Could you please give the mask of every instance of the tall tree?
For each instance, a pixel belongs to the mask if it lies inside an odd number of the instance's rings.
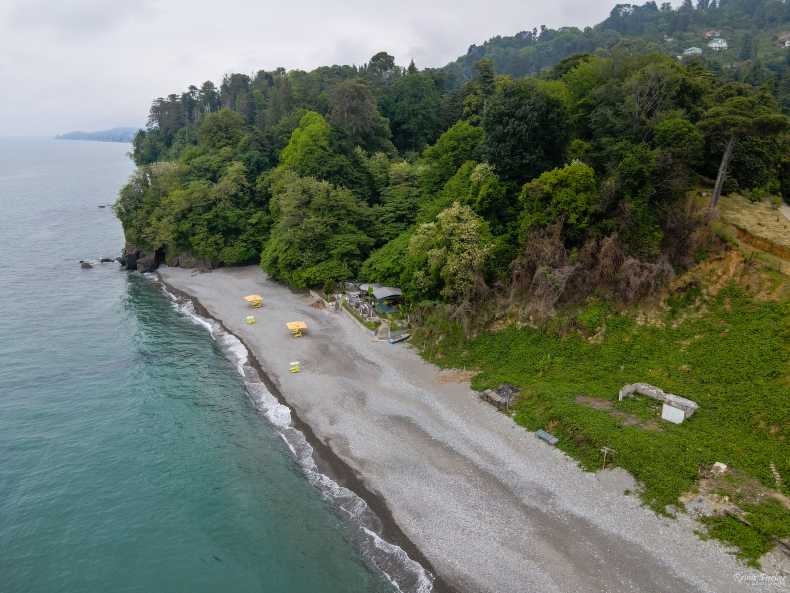
[[[202,120],[198,133],[198,137],[201,144],[213,149],[220,149],[224,147],[235,147],[242,136],[245,122],[242,115],[228,109],[223,109],[214,113],[207,114]]]
[[[375,54],[363,69],[367,77],[377,88],[387,84],[398,72],[398,68],[395,64],[395,58],[386,52],[382,51]]]
[[[541,83],[533,80],[505,81],[489,101],[483,117],[483,126],[485,133],[485,151],[489,161],[496,167],[498,173],[507,180],[520,181],[531,179],[544,171],[555,167],[562,163],[570,132],[569,116],[562,101],[543,87]]]
[[[434,222],[419,225],[410,241],[408,255],[415,263],[414,285],[417,293],[427,297],[439,295],[451,302],[468,303],[476,297],[484,285],[484,269],[492,250],[491,236],[487,224],[468,207],[457,203],[440,213]]]
[[[367,232],[372,223],[370,210],[349,191],[312,178],[300,178],[290,171],[279,170],[272,181],[271,211],[274,222],[271,237],[263,251],[261,258],[261,266],[276,278],[285,280],[298,287],[320,286],[326,283],[355,277],[361,263],[367,256],[374,242]]]
[[[466,161],[479,160],[480,147],[484,134],[480,127],[471,125],[468,121],[460,121],[442,134],[434,145],[427,147],[423,153],[422,161],[426,166],[421,174],[422,186],[427,195],[439,191],[446,181],[454,175],[460,165]]]
[[[337,84],[331,91],[329,97],[329,109],[328,120],[335,130],[342,136],[342,140],[351,147],[360,146],[369,152],[382,151],[388,152],[392,150],[391,135],[387,121],[379,114],[375,99],[367,84],[358,80],[349,80]]]
[[[776,135],[790,127],[790,120],[778,111],[773,101],[767,95],[754,93],[749,96],[740,95],[731,97],[708,110],[699,124],[701,129],[716,139],[723,141],[724,147],[711,202],[711,208],[715,208],[719,201],[738,140],[744,137],[767,137]]]
[[[433,79],[426,73],[414,73],[400,77],[381,99],[382,112],[389,120],[395,146],[402,152],[418,151],[434,141],[440,132],[441,112],[441,96]]]

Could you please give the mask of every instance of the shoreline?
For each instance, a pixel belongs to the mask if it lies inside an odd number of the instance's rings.
[[[157,275],[166,287],[200,305],[202,314],[215,320],[243,343],[272,394],[287,405],[324,462],[336,459],[341,465],[324,466],[364,499],[382,522],[382,536],[396,543],[434,575],[434,591],[501,593],[590,593],[594,591],[656,593],[672,591],[719,593],[742,591],[742,579],[754,572],[735,560],[724,546],[711,540],[700,541],[694,533],[696,524],[684,515],[672,520],[657,515],[623,492],[637,487],[622,469],[588,474],[562,452],[550,447],[474,396],[467,382],[443,380],[439,370],[402,345],[375,343],[346,315],[310,308],[310,299],[268,279],[257,267],[225,268],[206,273],[164,267]],[[253,292],[264,294],[264,303],[255,326],[244,326],[246,310],[239,296]],[[305,318],[311,328],[306,338],[294,341],[284,330],[284,321]],[[293,376],[286,372],[289,359],[303,361],[303,372]]]
[[[365,484],[361,476],[317,437],[311,427],[301,419],[285,398],[276,384],[267,374],[251,348],[241,336],[237,335],[226,326],[222,320],[212,315],[198,298],[170,284],[157,271],[156,280],[176,297],[192,304],[197,314],[216,323],[228,334],[234,337],[247,349],[249,361],[268,390],[277,401],[290,409],[291,421],[294,428],[302,433],[313,450],[313,458],[320,472],[354,493],[361,498],[370,509],[380,524],[380,531],[377,535],[388,543],[396,545],[430,574],[433,579],[431,591],[438,593],[462,593],[444,581],[421,551],[406,535],[395,521],[392,513],[383,498],[371,491]]]

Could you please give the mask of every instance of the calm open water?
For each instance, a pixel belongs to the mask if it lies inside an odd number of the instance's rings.
[[[121,272],[115,263],[81,271],[77,260],[117,255],[122,244],[122,231],[110,208],[97,208],[112,201],[132,170],[125,144],[0,138],[0,590],[4,593],[182,592],[351,593],[391,591],[389,584],[363,562],[347,525],[308,482],[278,433],[255,409],[233,364],[203,328],[178,311],[155,284],[138,274]]]

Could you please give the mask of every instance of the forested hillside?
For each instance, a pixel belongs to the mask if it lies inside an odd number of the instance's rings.
[[[309,72],[280,70],[226,76],[218,88],[210,82],[153,101],[148,126],[133,141],[137,172],[122,192],[115,209],[125,228],[129,252],[143,257],[144,268],[163,260],[182,265],[231,265],[258,262],[273,276],[298,287],[321,286],[352,278],[398,284],[412,302],[444,301],[468,312],[494,292],[531,305],[536,315],[547,315],[556,304],[597,292],[626,303],[648,295],[707,251],[712,240],[699,212],[687,208],[686,193],[693,183],[712,183],[724,159],[723,189],[776,193],[789,187],[787,122],[770,90],[723,77],[702,62],[683,63],[672,57],[617,45],[609,51],[574,55],[532,77],[518,78],[498,73],[492,60],[477,61],[469,80],[461,84],[446,71],[401,67],[383,51],[362,66],[328,66]]]
[[[606,53],[618,46],[627,48],[633,52],[659,52],[679,57],[690,48],[699,48],[703,53],[690,59],[700,60],[710,69],[728,80],[745,82],[766,87],[776,96],[785,112],[790,114],[790,47],[785,46],[790,39],[790,2],[783,0],[686,0],[674,10],[671,3],[617,4],[607,19],[594,27],[549,29],[544,27],[523,31],[513,36],[496,37],[480,45],[472,45],[466,54],[444,69],[455,81],[472,77],[476,62],[484,58],[491,59],[498,72],[515,76],[533,75],[571,55],[581,53]],[[724,40],[724,45],[714,42],[716,38]]]
[[[787,2],[723,0],[672,10],[650,3],[640,8],[617,7],[608,20],[592,29],[535,32],[492,40],[443,70],[398,66],[393,56],[381,51],[362,66],[327,66],[308,72],[282,69],[227,75],[218,87],[210,82],[153,101],[147,128],[135,136],[133,155],[138,168],[114,206],[126,234],[126,265],[147,271],[162,263],[206,267],[258,263],[273,277],[296,287],[331,288],[352,278],[402,287],[414,344],[434,363],[479,370],[476,389],[511,383],[524,390],[512,410],[516,423],[557,434],[560,448],[598,470],[602,446],[618,452],[614,461],[639,479],[643,501],[662,512],[693,488],[715,461],[731,465],[733,480],[705,481],[710,492],[727,492],[734,510],[705,520],[710,534],[740,546],[741,555],[754,564],[788,532],[788,491],[787,414],[788,307],[782,274],[760,276],[752,252],[724,251],[725,241],[737,244],[716,222],[718,197],[734,191],[756,200],[790,194],[790,126],[776,96],[778,81],[785,80],[790,49],[771,47],[772,61],[763,61],[765,40],[787,22]],[[643,402],[615,402],[622,385],[646,380],[698,401],[703,411],[678,428],[658,425],[660,413]],[[684,60],[672,55],[712,23],[723,30],[752,30],[756,55],[729,63],[726,52]],[[674,287],[651,318],[644,299],[660,292],[675,277]],[[753,286],[762,286],[759,300],[748,296]]]

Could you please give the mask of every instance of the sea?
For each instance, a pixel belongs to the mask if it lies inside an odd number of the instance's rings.
[[[375,593],[431,591],[430,576],[398,548],[376,536],[376,519],[360,498],[317,470],[309,443],[292,424],[289,409],[274,398],[256,372],[243,345],[216,323],[197,314],[192,304],[168,293],[153,276],[123,271],[117,263],[99,263],[120,253],[123,232],[110,206],[133,170],[128,144],[31,138],[0,138],[0,593],[246,593]],[[94,262],[91,269],[82,269],[80,259]]]

